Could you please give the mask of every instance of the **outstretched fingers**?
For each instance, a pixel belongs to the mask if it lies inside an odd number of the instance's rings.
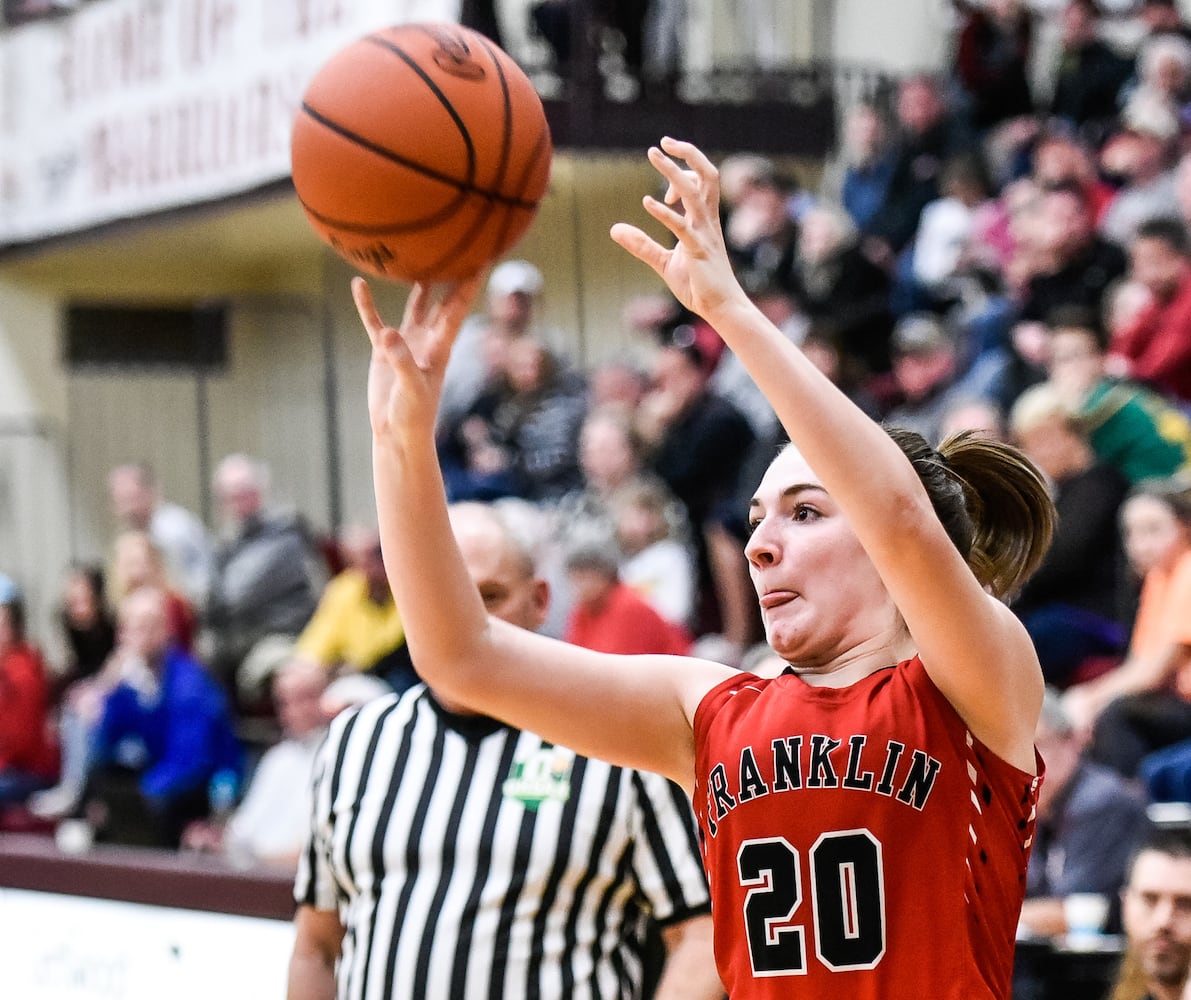
[[[667,204],[647,195],[643,200],[643,205],[647,212],[660,222],[676,236],[680,239],[690,231],[690,221],[687,215],[672,208]]]
[[[668,205],[673,205],[681,201],[690,201],[698,196],[698,177],[691,171],[687,170],[656,145],[647,150],[647,159],[669,184],[662,201]]]
[[[670,252],[664,248],[638,227],[625,223],[616,223],[611,227],[610,236],[615,242],[635,257],[650,267],[658,274],[662,276]]]
[[[675,139],[668,136],[661,139],[660,145],[663,150],[671,156],[683,160],[699,177],[714,179],[718,177],[718,173],[713,163],[698,147],[691,143]]]
[[[360,319],[374,348],[379,346],[384,325],[376,308],[370,287],[364,278],[357,276],[352,279],[351,288],[353,299]]]
[[[442,303],[442,322],[449,328],[457,330],[470,312],[478,294],[483,277],[483,273],[477,273],[451,286]]]
[[[427,361],[431,368],[440,369],[445,367],[461,326],[471,310],[479,291],[482,275],[476,274],[464,280],[446,287],[442,292],[442,297],[435,303],[433,316],[427,320],[432,332],[427,345]]]
[[[406,301],[402,325],[403,329],[407,329],[413,326],[422,326],[426,324],[432,307],[432,297],[430,287],[417,282],[413,287]]]
[[[353,298],[358,314],[370,340],[375,356],[382,359],[393,366],[409,355],[408,347],[399,331],[385,323],[378,312],[370,287],[364,278],[357,276],[352,279],[351,286]]]
[[[669,250],[634,226],[618,224],[611,229],[612,239],[659,274],[680,302],[701,315],[719,307],[729,298],[741,293],[732,273],[719,218],[719,174],[712,162],[694,145],[667,137],[648,151],[648,159],[669,186],[663,198],[647,197],[642,202],[648,214],[667,228],[677,241]]]
[[[666,204],[673,204],[680,198],[689,209],[697,204],[706,207],[718,205],[718,171],[712,162],[694,145],[667,137],[662,139],[660,145],[649,148],[647,156],[651,163],[670,184],[664,199]]]

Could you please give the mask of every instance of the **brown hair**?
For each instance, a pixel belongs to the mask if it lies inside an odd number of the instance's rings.
[[[1031,461],[1017,448],[966,429],[950,436],[935,450],[919,433],[892,426],[886,430],[912,463],[944,528],[983,586],[1001,599],[1015,592],[1040,564],[1052,538],[1057,514],[1042,477]]]
[[[1191,860],[1191,833],[1184,829],[1175,827],[1157,827],[1151,829],[1134,849],[1127,862],[1123,893],[1129,893],[1138,859],[1146,853],[1154,853],[1182,861]],[[1143,1000],[1150,995],[1148,975],[1137,956],[1137,941],[1127,939],[1125,952],[1119,971],[1108,1000]]]
[[[168,592],[172,587],[162,551],[147,532],[133,529],[121,532],[113,542],[112,591],[113,600],[118,604],[132,592],[144,586],[152,585]],[[151,580],[134,583],[125,577],[122,563],[124,551],[139,546],[143,547],[150,559],[153,575]]]

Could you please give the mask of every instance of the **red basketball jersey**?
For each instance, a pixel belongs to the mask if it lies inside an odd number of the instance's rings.
[[[733,1000],[846,997],[850,1000],[888,1000],[1009,998],[1015,938],[1041,779],[1011,766],[975,740],[915,657],[844,688],[811,687],[791,673],[767,680],[745,673],[714,687],[700,703],[694,722],[697,752],[695,803],[712,891],[718,969]]]

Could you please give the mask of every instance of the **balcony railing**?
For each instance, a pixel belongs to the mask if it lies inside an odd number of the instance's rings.
[[[714,150],[744,149],[775,154],[822,156],[834,146],[840,109],[856,98],[875,96],[886,83],[880,72],[801,57],[796,50],[811,51],[813,39],[800,37],[799,29],[812,32],[814,24],[792,25],[788,0],[754,0],[750,7],[752,24],[742,26],[737,15],[727,20],[722,6],[696,1],[655,0],[649,5],[618,0],[562,0],[553,4],[552,17],[535,16],[538,0],[497,0],[500,17],[493,22],[491,4],[464,3],[464,22],[496,36],[531,76],[543,97],[557,146],[582,149],[639,149],[665,134],[680,135]],[[667,20],[665,24],[635,22],[629,12],[647,9]]]

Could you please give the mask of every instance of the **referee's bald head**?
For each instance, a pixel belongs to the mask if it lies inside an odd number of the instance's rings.
[[[523,534],[517,531],[503,512],[491,505],[469,502],[454,504],[450,509],[451,525],[465,564],[490,614],[512,624],[531,630],[539,629],[545,619],[549,601],[548,583],[537,575],[532,545]]]

